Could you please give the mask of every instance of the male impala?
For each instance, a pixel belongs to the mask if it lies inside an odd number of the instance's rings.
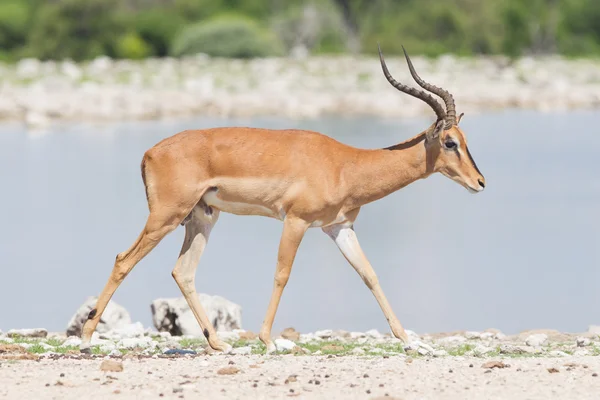
[[[276,349],[271,339],[272,324],[299,245],[308,227],[319,227],[334,240],[342,253],[375,296],[395,336],[407,343],[407,335],[391,308],[381,288],[373,268],[363,253],[353,228],[361,206],[375,201],[435,172],[440,172],[474,193],[484,190],[484,180],[469,152],[465,135],[458,125],[453,97],[447,91],[427,83],[418,76],[406,51],[405,55],[411,75],[420,86],[443,99],[446,110],[429,94],[397,82],[390,74],[379,49],[380,60],[384,75],[395,88],[427,103],[435,112],[437,119],[432,125],[408,141],[383,149],[368,150],[351,147],[319,133],[299,130],[275,130],[235,127],[183,131],[158,143],[144,154],[141,169],[150,213],[144,228],[134,244],[125,252],[118,254],[109,279],[83,328],[81,350],[89,351],[91,337],[113,293],[136,264],[181,223],[186,229],[184,243],[172,274],[213,349],[228,352],[232,347],[219,339],[200,302],[195,289],[195,272],[212,228],[217,221],[220,211],[241,215],[261,215],[283,220],[283,232],[280,240],[273,291],[259,336],[269,353]]]

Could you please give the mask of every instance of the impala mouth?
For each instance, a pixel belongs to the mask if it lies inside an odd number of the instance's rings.
[[[466,185],[467,190],[471,193],[474,194],[481,192],[484,190],[484,187],[479,186],[479,188],[474,188],[469,185]]]

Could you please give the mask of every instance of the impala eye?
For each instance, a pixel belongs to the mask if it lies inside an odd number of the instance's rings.
[[[448,140],[444,142],[444,144],[445,148],[450,149],[455,149],[457,145],[455,144],[457,143],[451,140]]]

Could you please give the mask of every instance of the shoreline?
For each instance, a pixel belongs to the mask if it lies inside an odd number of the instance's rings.
[[[0,64],[0,122],[23,121],[29,128],[44,127],[56,122],[94,122],[171,119],[193,117],[243,117],[276,116],[294,119],[308,119],[327,115],[350,116],[405,117],[433,115],[426,104],[392,88],[384,78],[377,58],[368,56],[315,56],[304,59],[274,58],[243,60],[220,59],[200,55],[181,59],[113,60],[104,56],[88,62],[22,60],[14,65]],[[415,56],[413,62],[419,74],[427,81],[450,90],[455,98],[458,112],[469,114],[513,108],[548,112],[585,109],[600,109],[600,60],[588,59],[571,60],[556,56],[535,58],[525,57],[512,62],[504,57],[485,57],[463,58],[448,55],[433,59]],[[390,56],[385,59],[391,73],[399,81],[415,87],[403,58]]]

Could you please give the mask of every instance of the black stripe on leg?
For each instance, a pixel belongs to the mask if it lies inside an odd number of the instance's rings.
[[[96,315],[97,313],[97,309],[93,308],[95,309],[92,309],[88,315],[87,319],[89,320],[93,319]]]

